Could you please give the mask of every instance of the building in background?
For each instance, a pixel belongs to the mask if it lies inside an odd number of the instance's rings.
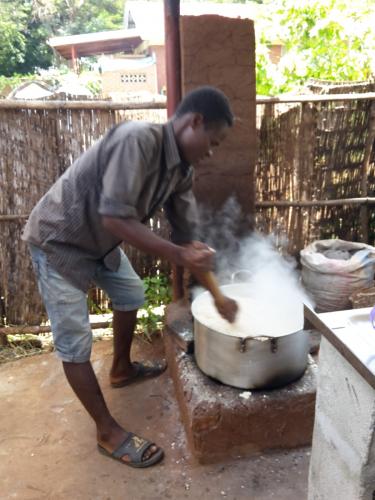
[[[50,38],[49,43],[59,55],[70,62],[74,70],[78,71],[80,58],[91,56],[99,56],[97,68],[101,71],[103,88],[103,97],[118,100],[125,100],[137,96],[148,96],[148,100],[166,93],[166,66],[164,44],[164,3],[160,1],[142,1],[126,0],[124,10],[124,29],[113,31]],[[251,19],[255,20],[261,16],[263,6],[254,2],[242,4],[238,3],[180,2],[180,16],[218,15],[232,18]],[[282,48],[280,42],[276,42],[270,46],[270,57],[273,62],[277,63],[280,58]]]

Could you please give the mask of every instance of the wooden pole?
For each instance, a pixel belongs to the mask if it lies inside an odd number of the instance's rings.
[[[375,205],[375,197],[367,197],[365,198],[335,199],[329,200],[310,200],[304,201],[298,200],[290,201],[282,200],[278,200],[260,201],[255,203],[257,208],[290,207],[316,207],[328,206],[361,205]]]
[[[166,109],[166,103],[160,101],[139,103],[137,102],[132,103],[116,102],[101,100],[71,101],[64,101],[58,100],[54,101],[36,100],[28,100],[2,99],[0,102],[0,109],[38,109],[43,110],[76,109],[82,109],[119,110],[133,110],[156,109]]]
[[[18,326],[0,327],[0,336],[3,335],[28,334],[38,335],[38,334],[51,332],[51,326],[36,326],[20,325]],[[108,328],[112,326],[112,322],[107,321],[103,322],[90,323],[91,329]]]
[[[77,73],[78,73],[77,53],[76,47],[73,44],[71,47],[71,53],[72,67],[74,72]]]
[[[180,32],[179,28],[180,10],[180,0],[164,0],[165,37],[166,72],[167,92],[167,107],[168,117],[171,117],[174,113],[177,106],[181,100],[181,65],[180,42]]]
[[[54,109],[92,109],[115,110],[162,109],[167,108],[167,104],[163,102],[129,103],[117,102],[101,100],[67,101],[26,100],[10,99],[2,99],[0,102],[0,109],[41,109],[45,110]],[[375,100],[375,92],[373,93],[351,94],[306,95],[294,96],[280,98],[276,97],[262,98],[256,98],[256,105],[266,104],[285,103],[322,102]]]
[[[179,18],[180,20],[180,0],[164,0],[165,39],[166,71],[167,93],[167,113],[169,118],[173,115],[181,99],[181,64],[180,41]],[[183,267],[172,264],[172,294],[174,302],[184,297],[183,276]]]
[[[375,101],[373,101],[370,107],[369,120],[368,133],[365,144],[364,158],[362,166],[361,191],[362,197],[367,197],[368,193],[368,178],[371,155],[375,139]],[[369,220],[368,205],[361,205],[360,216],[362,231],[362,238],[365,243],[369,243]]]
[[[343,94],[332,94],[316,95],[318,94],[310,95],[289,96],[283,97],[267,97],[257,98],[256,101],[257,104],[275,103],[291,103],[314,102],[321,102],[344,101],[348,101],[371,100],[375,100],[375,92],[367,92],[369,93]]]
[[[4,222],[15,221],[23,220],[28,218],[28,215],[23,214],[21,215],[0,215],[0,222]]]

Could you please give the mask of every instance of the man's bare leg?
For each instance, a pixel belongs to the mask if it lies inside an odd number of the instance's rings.
[[[137,310],[129,311],[121,311],[113,310],[113,362],[110,374],[110,379],[112,383],[120,382],[132,376],[135,371],[130,359],[130,354],[137,317]]]
[[[97,429],[97,436],[98,444],[111,453],[123,443],[128,434],[114,419],[109,412],[97,379],[90,362],[80,363],[73,363],[63,362],[64,370],[69,383],[76,395],[95,422]],[[143,460],[147,459],[155,453],[158,449],[155,445],[146,450],[143,456]],[[130,460],[127,455],[121,458],[126,462]]]

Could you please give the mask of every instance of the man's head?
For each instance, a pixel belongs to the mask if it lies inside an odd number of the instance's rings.
[[[177,108],[173,120],[173,124],[176,136],[177,143],[185,161],[192,164],[197,163],[205,157],[211,156],[213,147],[217,146],[223,141],[227,134],[229,128],[233,125],[234,117],[228,99],[224,93],[214,87],[208,86],[203,86],[192,91],[185,96]]]

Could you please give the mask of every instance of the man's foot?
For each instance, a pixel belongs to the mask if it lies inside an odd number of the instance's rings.
[[[163,450],[151,442],[130,432],[127,432],[120,428],[121,432],[115,432],[123,437],[114,445],[112,444],[114,437],[110,440],[103,440],[98,438],[98,451],[102,454],[130,466],[138,468],[145,468],[157,463],[163,458],[164,454]]]
[[[167,364],[165,360],[157,362],[146,361],[141,363],[137,362],[132,363],[131,367],[132,369],[130,373],[116,375],[111,372],[110,379],[110,383],[113,388],[119,388],[127,386],[131,384],[137,383],[147,379],[156,377],[163,373],[167,369]]]

